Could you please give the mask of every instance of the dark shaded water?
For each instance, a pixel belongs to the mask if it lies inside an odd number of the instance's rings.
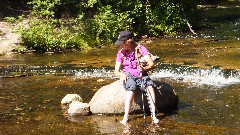
[[[77,52],[73,53],[51,54],[18,54],[11,56],[0,56],[0,134],[6,135],[19,134],[93,134],[121,134],[125,133],[132,134],[240,134],[240,71],[240,66],[239,62],[240,58],[239,23],[240,14],[239,5],[235,3],[235,7],[229,3],[227,4],[234,9],[226,8],[215,8],[201,11],[205,15],[202,20],[206,20],[202,23],[206,31],[199,31],[198,36],[185,35],[177,37],[168,37],[157,39],[150,44],[146,45],[152,53],[161,57],[157,64],[157,68],[152,72],[151,76],[153,79],[165,82],[173,86],[179,96],[179,105],[177,111],[169,113],[157,113],[162,122],[156,125],[152,125],[150,117],[147,117],[147,124],[144,123],[142,114],[135,114],[130,116],[130,121],[128,126],[123,126],[119,122],[123,116],[117,116],[94,115],[88,116],[70,117],[63,111],[60,105],[61,99],[67,94],[74,93],[78,94],[83,98],[84,102],[89,102],[96,91],[103,86],[108,84],[116,80],[113,74],[115,55],[118,48],[110,47],[88,51]],[[233,19],[227,16],[234,16]]]

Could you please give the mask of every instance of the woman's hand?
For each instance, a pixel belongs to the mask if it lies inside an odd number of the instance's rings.
[[[140,72],[142,72],[146,69],[141,65],[138,65],[137,68]]]
[[[125,83],[126,83],[127,79],[127,75],[123,74],[125,73],[120,73],[120,82]]]
[[[127,81],[127,75],[125,75],[121,70],[120,72],[121,62],[116,62],[115,67],[115,69],[114,74],[119,77],[120,77],[120,82],[123,83]]]

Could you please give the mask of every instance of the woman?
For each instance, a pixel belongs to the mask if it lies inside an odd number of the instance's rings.
[[[118,51],[116,61],[115,67],[115,71],[114,72],[116,76],[120,77],[120,81],[123,82],[124,89],[127,91],[125,102],[125,111],[124,116],[121,122],[119,123],[125,124],[127,123],[130,110],[134,97],[134,91],[140,88],[144,89],[149,99],[152,116],[153,123],[157,123],[160,121],[156,118],[155,109],[155,100],[154,85],[155,85],[146,72],[154,68],[154,63],[150,56],[148,55],[149,53],[147,49],[143,46],[139,46],[134,42],[132,33],[130,31],[126,30],[125,31],[121,31],[117,41],[114,44],[122,47],[122,49]],[[137,51],[135,50],[139,47],[139,51],[144,58],[146,62],[145,67],[140,64],[136,55]],[[123,70],[121,72],[121,70],[122,65],[123,66]],[[142,83],[145,86],[141,87]]]

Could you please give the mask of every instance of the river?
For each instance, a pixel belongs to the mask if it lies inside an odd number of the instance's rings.
[[[62,53],[33,54],[31,53],[0,56],[0,134],[5,135],[20,134],[64,134],[68,135],[77,134],[172,134],[240,134],[240,68],[240,34],[240,16],[239,3],[228,2],[219,4],[218,8],[203,9],[200,13],[205,15],[200,22],[202,30],[196,30],[197,35],[193,35],[188,33],[172,37],[161,37],[148,42],[146,46],[152,54],[160,56],[160,58],[156,63],[156,68],[152,71],[150,75],[152,79],[167,83],[174,87],[179,98],[178,110],[167,113],[158,112],[158,118],[162,121],[156,125],[151,124],[151,119],[147,116],[147,124],[144,124],[143,114],[135,114],[130,116],[131,120],[128,126],[124,126],[119,123],[123,115],[97,115],[70,117],[62,110],[60,103],[62,98],[67,94],[73,93],[78,94],[83,98],[84,102],[89,102],[96,91],[103,86],[111,83],[118,79],[113,74],[116,53],[119,48],[112,46],[108,46],[98,49],[85,51]]]

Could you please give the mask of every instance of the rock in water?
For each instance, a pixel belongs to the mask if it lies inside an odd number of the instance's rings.
[[[82,102],[83,101],[81,97],[77,94],[68,94],[62,99],[61,104],[63,105],[67,105],[73,102],[73,101],[77,101]]]
[[[72,102],[69,106],[68,113],[70,116],[85,115],[89,115],[90,111],[90,107],[87,103],[83,103],[78,101],[76,101]]]
[[[116,114],[123,113],[124,111],[125,98],[126,92],[124,89],[122,84],[120,84],[120,81],[116,81],[108,85],[104,86],[97,91],[89,103],[90,107],[90,111],[95,114]],[[175,92],[173,88],[168,84],[160,82],[154,82],[158,85],[155,91],[156,97],[156,106],[157,110],[162,112],[167,111],[174,109],[176,109],[178,104],[178,97]],[[142,103],[141,92],[140,90],[136,90],[135,96],[133,104],[131,110],[131,112],[136,112],[141,111],[142,107]],[[150,112],[149,109],[146,97],[145,95],[144,103],[146,111],[148,114]]]

